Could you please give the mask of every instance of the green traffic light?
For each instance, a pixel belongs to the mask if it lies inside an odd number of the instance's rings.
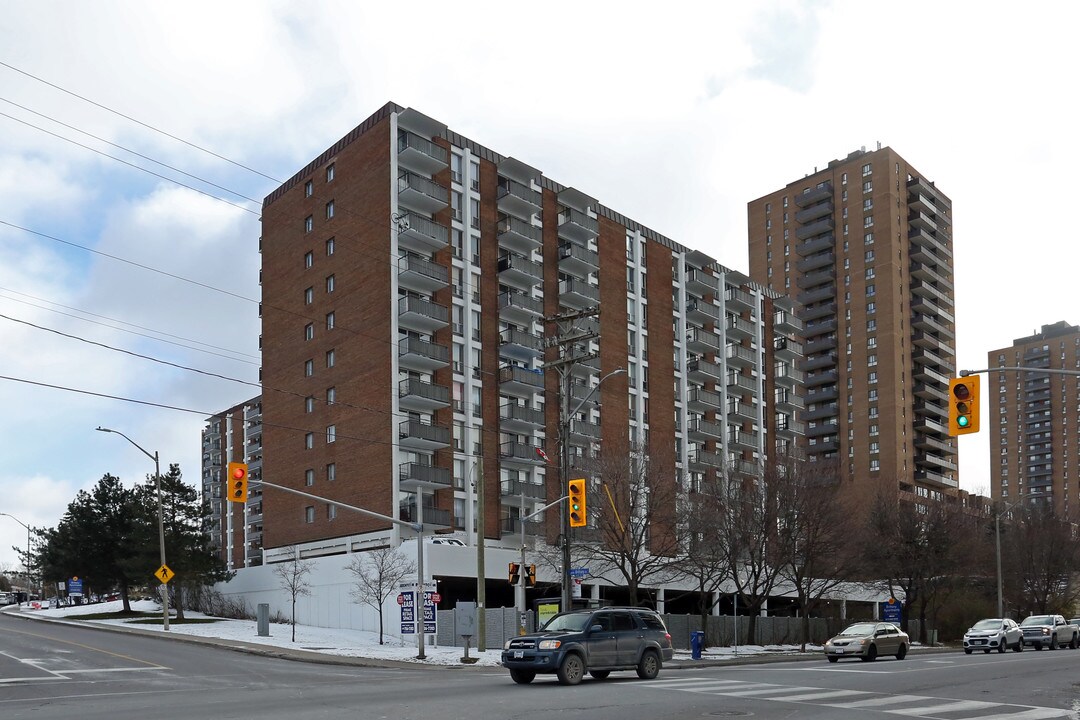
[[[966,416],[961,416],[957,418],[957,425],[961,427],[968,427],[970,423],[970,419]]]

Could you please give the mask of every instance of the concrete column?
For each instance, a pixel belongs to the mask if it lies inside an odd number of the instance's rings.
[[[659,588],[657,592],[657,605],[656,609],[658,613],[663,614],[665,613],[665,601],[666,597],[664,588]]]

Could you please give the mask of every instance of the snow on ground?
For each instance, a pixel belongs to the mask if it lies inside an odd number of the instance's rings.
[[[332,655],[422,663],[432,665],[462,665],[463,647],[425,647],[425,661],[418,660],[415,640],[400,641],[395,637],[384,635],[385,644],[379,645],[377,633],[356,630],[324,628],[302,625],[296,625],[296,642],[292,641],[292,628],[289,624],[271,623],[269,637],[259,637],[255,620],[213,619],[214,622],[190,624],[170,623],[170,634],[207,637]],[[737,648],[729,647],[707,648],[703,653],[703,659],[721,659],[766,654],[799,654],[799,646],[770,646],[744,645]],[[36,616],[75,619],[80,615],[121,612],[122,601],[110,602],[32,611]],[[470,658],[478,658],[477,666],[498,667],[502,648],[490,648],[480,654],[474,647],[469,650]],[[129,620],[93,620],[88,622],[135,627],[141,630],[163,632],[161,625],[133,623]],[[160,606],[152,600],[131,602],[132,611],[160,614]],[[676,650],[674,659],[690,661],[690,651]],[[208,619],[204,614],[184,611],[187,619]],[[821,646],[807,646],[807,652],[822,653]]]

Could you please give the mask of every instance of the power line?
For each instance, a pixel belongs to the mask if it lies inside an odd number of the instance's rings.
[[[186,140],[171,134],[147,123],[134,118],[41,78],[4,62],[0,61],[0,65],[25,76],[97,107],[118,116],[205,153],[272,181],[281,185],[282,181]]]

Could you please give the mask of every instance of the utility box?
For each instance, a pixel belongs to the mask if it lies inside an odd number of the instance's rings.
[[[269,603],[261,603],[257,605],[257,633],[259,637],[270,637],[269,626]]]
[[[455,631],[457,635],[471,637],[476,635],[477,629],[476,603],[472,602],[458,602],[455,607],[454,612]]]

